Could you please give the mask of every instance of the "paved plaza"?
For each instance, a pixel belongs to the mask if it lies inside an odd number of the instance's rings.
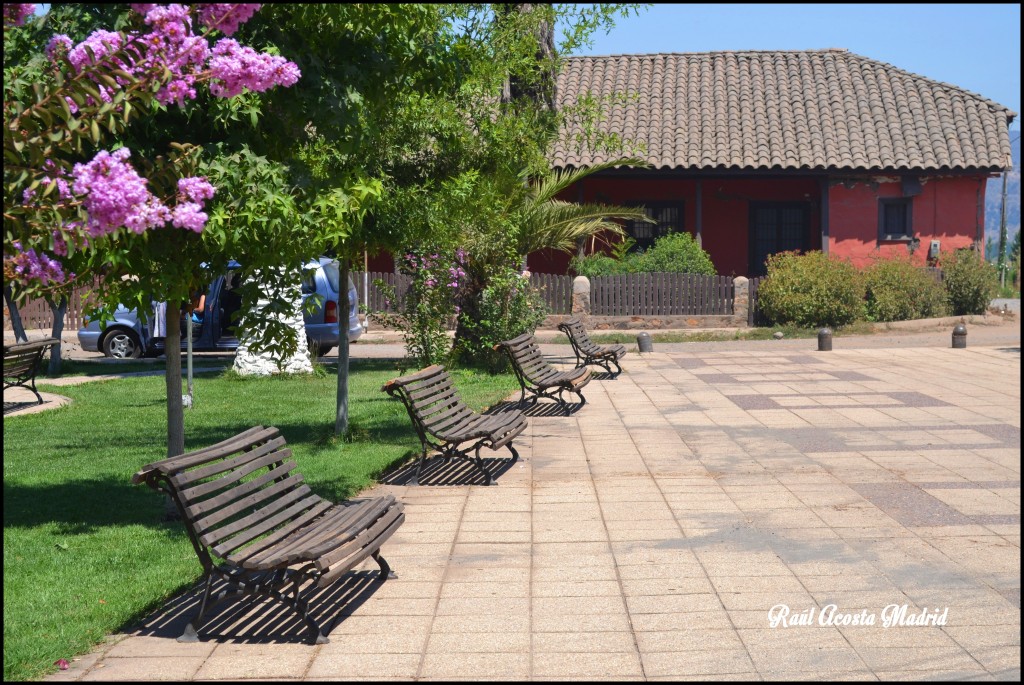
[[[288,610],[269,602],[232,604],[214,618],[200,644],[175,641],[198,601],[196,592],[180,595],[126,635],[120,635],[49,680],[188,679],[420,680],[441,679],[633,680],[732,679],[1020,679],[1020,344],[1016,343],[949,349],[948,331],[936,345],[847,348],[817,353],[811,340],[723,345],[658,345],[654,354],[628,354],[621,377],[590,382],[586,406],[572,417],[536,410],[518,444],[521,460],[500,470],[497,487],[477,485],[476,472],[460,463],[433,465],[419,487],[401,485],[405,472],[396,472],[367,494],[392,493],[406,504],[407,521],[382,550],[399,578],[374,583],[374,565],[313,597],[316,618],[334,624],[327,645],[303,644],[303,626]]]

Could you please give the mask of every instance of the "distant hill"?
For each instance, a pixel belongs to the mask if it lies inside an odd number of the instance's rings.
[[[1007,246],[1012,243],[1014,236],[1020,229],[1021,214],[1020,209],[1021,148],[1020,143],[1020,130],[1010,130],[1012,158],[1014,165],[1007,179],[1007,212],[1006,217],[1008,239]],[[986,257],[994,259],[997,253],[1000,227],[1000,211],[1002,187],[1002,177],[988,179],[985,198],[985,235],[987,244],[991,241],[991,247],[987,251]]]

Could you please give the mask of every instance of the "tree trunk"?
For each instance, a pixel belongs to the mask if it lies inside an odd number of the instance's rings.
[[[164,327],[165,339],[165,380],[167,411],[167,458],[185,453],[184,440],[184,418],[182,388],[180,330],[181,303],[168,302],[166,306],[166,322]],[[180,518],[180,513],[170,496],[165,493],[164,500],[164,520],[176,520]]]
[[[27,342],[27,336],[21,319],[19,310],[13,294],[12,283],[6,283],[4,287],[4,298],[7,305],[16,342],[21,343]]]
[[[64,293],[56,303],[52,297],[47,297],[47,302],[50,306],[53,317],[53,321],[51,337],[59,341],[51,347],[48,369],[48,375],[53,376],[59,375],[61,368],[61,362],[62,336],[68,304],[68,296]]]
[[[556,75],[552,61],[555,55],[554,32],[553,27],[546,19],[538,22],[534,34],[537,46],[535,70],[537,73],[534,79],[524,79],[515,75],[509,75],[506,79],[502,95],[502,102],[509,103],[525,100],[532,101],[544,111],[550,112],[554,111],[556,98]],[[537,11],[533,3],[517,3],[498,6],[503,14],[519,13],[528,14]]]
[[[339,333],[338,356],[338,371],[335,434],[340,437],[345,435],[348,430],[348,406],[349,398],[348,387],[349,365],[349,348],[348,333],[350,304],[348,283],[349,275],[349,261],[347,257],[340,257],[339,262],[339,287],[341,291],[339,298]]]
[[[181,303],[168,301],[166,309],[166,335],[165,342],[166,364],[165,379],[167,406],[167,457],[177,456],[184,453],[184,417],[182,395],[181,352],[180,342],[181,338],[180,329]]]

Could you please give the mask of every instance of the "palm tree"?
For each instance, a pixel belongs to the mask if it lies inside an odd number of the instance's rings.
[[[490,195],[503,195],[504,200],[496,212],[502,216],[502,222],[513,234],[513,243],[518,263],[524,264],[528,253],[549,248],[572,253],[579,241],[605,232],[620,236],[625,235],[622,226],[612,219],[654,222],[642,207],[628,207],[595,203],[579,204],[559,199],[558,195],[579,181],[593,174],[618,166],[648,166],[645,161],[635,158],[622,158],[585,168],[555,171],[526,184],[528,176],[524,173],[517,178],[493,177],[489,180],[504,191]],[[479,309],[482,295],[493,277],[517,265],[508,261],[510,255],[500,247],[509,244],[491,228],[475,225],[465,235],[463,243],[470,257],[466,266],[467,278],[460,293],[459,302],[461,310],[455,333],[455,350],[465,350],[470,355],[481,349],[480,330],[481,317]]]
[[[627,207],[594,203],[579,204],[559,199],[558,195],[576,183],[593,174],[619,166],[645,167],[650,165],[640,158],[622,158],[583,168],[567,170],[556,170],[551,175],[537,179],[528,186],[518,209],[521,217],[518,244],[519,254],[523,257],[532,252],[544,249],[552,249],[571,252],[580,240],[605,232],[624,236],[622,225],[611,219],[644,221],[655,224],[642,207]]]

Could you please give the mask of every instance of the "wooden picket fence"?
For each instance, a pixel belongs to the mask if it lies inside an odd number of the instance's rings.
[[[759,309],[757,303],[757,295],[758,287],[765,277],[754,277],[749,279],[748,284],[749,301],[748,312],[748,326],[754,327],[757,326],[768,326],[768,321]]]
[[[544,300],[550,314],[571,314],[573,276],[566,275],[535,273],[530,274],[530,284],[536,288]]]
[[[734,310],[734,289],[732,277],[658,273],[591,277],[591,314],[601,316],[733,315]],[[385,301],[384,293],[373,283],[378,279],[397,288],[399,302],[411,283],[410,277],[397,273],[369,272],[368,293],[364,287],[363,272],[354,270],[351,274],[359,296],[359,301],[369,312],[396,311],[398,303]],[[571,314],[573,276],[568,275],[532,273],[531,284],[538,288],[551,314]],[[48,303],[41,298],[19,302],[19,312],[26,329],[52,330],[53,316]],[[65,330],[76,330],[84,325],[84,313],[87,308],[86,292],[91,288],[84,287],[74,291],[70,298],[65,321]],[[758,307],[757,291],[764,277],[749,278],[749,300],[748,323],[751,327],[769,325]],[[943,277],[941,269],[929,267],[928,272],[941,282]]]
[[[729,276],[663,273],[642,273],[591,277],[591,314],[608,316],[731,315],[733,311],[733,278]]]
[[[400,303],[411,282],[411,277],[399,273],[379,272],[369,272],[367,280],[368,290],[364,287],[364,271],[351,271],[351,276],[358,292],[360,305],[364,305],[368,312],[395,312],[399,303],[386,301],[385,295],[373,282],[378,279],[390,286],[395,287],[397,296]]]
[[[27,330],[40,329],[50,331],[53,326],[53,312],[45,299],[40,298],[18,301],[17,306],[23,326]],[[64,331],[75,331],[84,326],[84,313],[88,308],[87,293],[93,288],[84,286],[73,291],[69,299],[64,322]],[[9,325],[5,301],[5,328]]]
[[[404,274],[373,272],[368,274],[369,300],[364,285],[363,272],[354,270],[351,274],[358,293],[360,304],[365,305],[369,312],[395,312],[398,303],[385,301],[384,293],[373,283],[378,279],[391,286],[397,286],[396,291],[400,302],[412,279]],[[567,275],[533,273],[531,277],[531,285],[535,286],[552,314],[571,314],[572,277]]]

